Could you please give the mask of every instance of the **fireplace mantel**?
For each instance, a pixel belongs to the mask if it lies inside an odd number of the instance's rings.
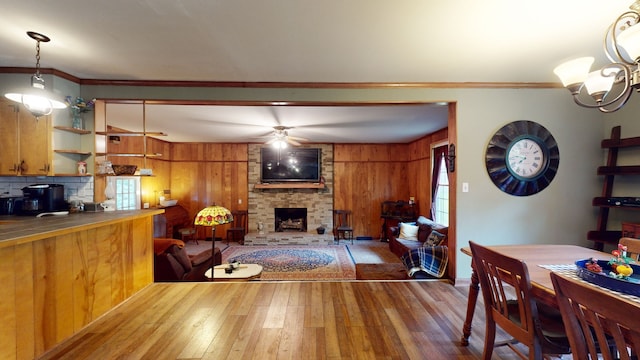
[[[254,189],[297,189],[295,188],[302,189],[325,189],[325,183],[258,183],[260,184],[255,184]]]

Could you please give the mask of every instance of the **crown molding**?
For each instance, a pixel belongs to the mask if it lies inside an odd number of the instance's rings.
[[[395,83],[367,82],[269,82],[245,82],[223,81],[184,81],[162,80],[117,80],[95,79],[82,79],[56,69],[40,68],[41,73],[54,75],[82,85],[105,86],[133,86],[156,87],[201,87],[224,88],[307,88],[330,89],[367,89],[376,88],[380,89],[401,88],[466,88],[521,89],[525,88],[532,89],[563,88],[562,83],[550,82],[417,82]],[[0,67],[0,73],[33,73],[34,68],[10,67]]]

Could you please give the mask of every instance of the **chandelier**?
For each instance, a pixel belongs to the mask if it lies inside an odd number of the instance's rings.
[[[604,52],[611,63],[595,71],[589,71],[594,61],[594,57],[584,57],[568,61],[555,68],[554,72],[560,79],[563,84],[571,93],[575,102],[581,106],[589,108],[596,108],[602,112],[607,113],[616,111],[623,107],[631,96],[634,89],[640,90],[640,76],[639,72],[640,60],[640,0],[636,0],[630,7],[630,11],[626,11],[615,20],[608,28],[603,41]]]
[[[31,87],[23,89],[19,91],[5,94],[5,97],[16,102],[22,103],[29,112],[37,118],[41,116],[45,116],[51,114],[52,110],[66,108],[67,106],[64,100],[58,98],[55,94],[48,92],[45,88],[45,82],[40,73],[40,42],[49,42],[51,38],[39,33],[30,31],[26,34],[36,41],[36,72],[31,78]]]

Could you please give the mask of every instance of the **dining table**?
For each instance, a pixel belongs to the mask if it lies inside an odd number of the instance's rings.
[[[571,267],[577,260],[595,258],[599,260],[611,259],[611,254],[588,248],[575,245],[537,244],[529,244],[527,245],[496,245],[487,247],[503,255],[522,260],[526,265],[529,273],[532,289],[531,294],[539,301],[554,307],[558,308],[554,289],[550,277],[551,267]],[[465,322],[463,326],[463,334],[460,345],[468,346],[472,327],[472,322],[479,292],[479,279],[472,260],[472,271]],[[469,256],[473,255],[469,247],[462,247],[461,252]]]

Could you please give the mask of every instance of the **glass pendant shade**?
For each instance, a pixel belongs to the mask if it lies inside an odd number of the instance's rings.
[[[66,108],[67,104],[57,96],[45,89],[45,81],[40,75],[40,42],[49,42],[50,40],[47,36],[36,32],[30,31],[26,34],[37,42],[36,49],[36,72],[31,78],[31,87],[14,92],[5,94],[5,97],[13,101],[18,102],[23,104],[27,110],[37,118],[41,116],[45,116],[51,114],[52,110]]]
[[[601,69],[596,71],[590,72],[584,82],[587,92],[590,95],[598,94],[602,93],[606,93],[610,91],[613,85],[615,78],[615,74],[610,74],[610,76],[603,76]],[[604,70],[605,75],[607,75],[607,69]]]
[[[592,57],[583,57],[568,61],[558,66],[554,69],[554,73],[558,76],[565,87],[584,82],[588,75],[591,67],[595,59]]]
[[[14,92],[5,94],[5,97],[13,101],[23,104],[28,111],[36,117],[50,115],[53,109],[60,109],[68,107],[64,102],[55,99],[55,95],[51,94],[44,89],[40,89],[35,87],[22,89],[18,92]]]
[[[624,31],[620,33],[617,39],[619,46],[623,48],[626,53],[635,61],[640,57],[640,23],[630,27]]]

